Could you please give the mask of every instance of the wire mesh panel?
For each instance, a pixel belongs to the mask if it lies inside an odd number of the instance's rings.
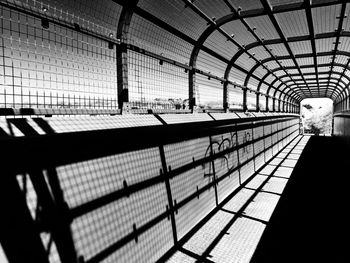
[[[100,0],[98,8],[97,9],[94,1],[76,0],[72,1],[68,0],[62,0],[58,1],[52,0],[25,0],[21,1],[11,0],[2,1],[21,8],[44,15],[53,19],[59,21],[69,24],[73,21],[81,28],[103,35],[108,36],[111,32],[115,33],[122,7],[114,1],[106,0]]]
[[[128,43],[144,49],[177,61],[183,63],[188,63],[192,49],[192,45],[185,41],[179,38],[167,31],[155,25],[151,22],[141,17],[136,14],[134,14],[132,18],[129,30],[129,35]]]
[[[253,92],[247,91],[247,106],[248,110],[252,110],[255,111],[256,109],[256,98],[257,94]]]
[[[163,64],[160,60],[129,50],[128,53],[128,76],[129,98],[130,103],[135,107],[181,109],[188,106],[188,73],[184,72],[184,69],[165,62]]]
[[[269,136],[264,139],[265,147],[267,150],[265,152],[265,159],[267,160],[271,158],[272,156],[272,150],[270,146],[272,145],[272,138],[273,137]],[[266,135],[271,134],[271,125],[268,125],[264,126],[264,131]]]
[[[223,77],[227,64],[222,61],[211,56],[205,52],[204,51],[200,51],[197,58],[196,63],[196,68],[205,72],[210,72],[210,73],[219,77]]]
[[[231,192],[239,186],[239,172],[237,168],[239,164],[238,163],[238,152],[233,148],[237,146],[237,132],[233,132],[211,137],[211,149],[214,154],[222,152],[227,150],[227,153],[214,160],[215,174],[217,180],[219,180],[217,185],[218,193],[218,200],[221,201],[225,199]]]
[[[223,84],[220,83],[220,81],[213,79],[210,78],[200,74],[196,74],[196,102],[198,106],[205,108],[223,108]]]
[[[231,118],[232,122],[228,125],[229,117],[211,122],[218,125],[213,129],[198,123],[197,128],[210,133],[204,135],[167,142],[167,132],[161,140],[146,132],[152,146],[140,149],[134,148],[118,153],[101,154],[94,155],[95,148],[85,148],[89,153],[89,158],[73,161],[71,152],[67,157],[52,152],[47,156],[49,164],[54,163],[58,157],[60,165],[41,168],[42,173],[17,176],[17,180],[23,192],[33,220],[39,219],[42,208],[43,193],[38,186],[38,181],[30,182],[32,178],[43,176],[45,186],[57,205],[63,204],[61,212],[69,214],[70,221],[44,221],[50,226],[67,224],[72,240],[72,248],[81,262],[155,262],[176,245],[173,241],[183,238],[219,204],[252,175],[269,157],[269,153],[264,157],[264,153],[273,147],[280,149],[285,136],[288,143],[298,131],[298,119],[288,120],[271,117],[254,123],[249,119]],[[84,136],[95,136],[103,130],[119,127],[136,127],[146,119],[130,117],[130,121],[126,122],[127,116],[118,116],[119,122],[110,122],[114,117],[98,117],[94,123],[88,118],[72,118],[68,124],[58,118],[32,120],[20,119],[20,123],[10,119],[1,126],[17,127],[22,137],[27,134],[29,127],[38,134],[38,142],[48,130],[66,138],[77,132],[81,133],[80,127],[90,131]],[[59,262],[62,255],[62,241],[55,236],[50,229],[40,234],[43,244],[48,247],[50,262]],[[178,132],[182,133],[188,124],[184,123]],[[278,140],[273,139],[273,146],[270,139],[278,134]],[[64,193],[59,200],[58,192]],[[204,118],[209,118],[209,114],[203,114]],[[154,129],[163,128],[159,124]],[[105,143],[103,147],[112,148]],[[58,187],[54,182],[57,177]],[[125,141],[129,138],[118,138]],[[284,134],[283,129],[289,129]],[[78,149],[71,150],[78,153]],[[95,140],[89,137],[88,141]]]
[[[228,89],[227,87],[228,93],[228,100],[227,98],[229,108],[235,110],[242,110],[243,108],[243,90],[230,84],[228,84]]]
[[[185,234],[206,215],[214,208],[215,200],[214,190],[212,186],[199,195],[199,191],[204,187],[213,182],[214,177],[212,165],[209,161],[203,164],[181,174],[170,180],[171,190],[174,202],[179,203],[192,195],[196,195],[198,197],[192,199],[178,210],[175,216],[178,237],[181,237]],[[209,137],[204,137],[199,139],[164,146],[165,155],[167,163],[170,169],[174,171],[178,168],[203,158],[208,157],[211,155]]]
[[[260,111],[266,111],[266,97],[262,95],[257,95],[260,96],[259,99],[259,107]]]
[[[40,19],[4,7],[0,7],[1,16],[0,25],[2,37],[0,43],[1,56],[0,101],[0,107],[11,107],[15,108],[24,107],[47,107],[62,108],[66,107],[77,108],[117,108],[116,49],[109,49],[107,42],[52,23],[47,27],[43,27]]]
[[[197,195],[197,191],[212,182],[212,176],[206,173],[209,172],[209,165],[204,168],[200,167],[184,173],[171,180],[170,183],[173,196],[175,202],[179,203],[192,195],[197,196],[189,202],[184,204],[175,214],[175,218],[178,237],[180,238],[196,225],[206,215],[215,207],[215,192],[213,187],[212,187]]]

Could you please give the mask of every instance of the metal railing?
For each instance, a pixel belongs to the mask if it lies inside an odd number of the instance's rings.
[[[58,133],[46,119],[37,118],[30,122],[25,119],[7,119],[8,125],[23,132],[23,137],[11,137],[2,131],[0,137],[2,168],[0,187],[4,221],[1,225],[1,243],[10,262],[100,262],[104,260],[126,262],[144,262],[165,261],[191,232],[210,212],[243,184],[261,166],[299,133],[299,116],[287,115],[173,124],[168,124],[164,116],[158,115],[164,125]],[[83,125],[84,119],[76,119],[78,125]],[[38,125],[46,134],[38,134]]]

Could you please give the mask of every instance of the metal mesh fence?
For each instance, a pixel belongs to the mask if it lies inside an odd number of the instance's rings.
[[[161,108],[172,108],[179,109],[188,108],[188,74],[181,68],[165,62],[164,63],[159,60],[133,51],[128,51],[128,76],[129,100],[132,105],[136,107]]]
[[[298,134],[298,119],[268,117],[263,121],[253,123],[249,121],[236,125],[232,119],[232,126],[218,133],[170,143],[164,142],[164,146],[157,144],[151,147],[98,157],[66,164],[63,163],[54,168],[44,169],[42,175],[50,192],[57,198],[57,190],[51,179],[56,176],[63,194],[68,211],[73,220],[69,223],[76,253],[83,262],[155,262],[174,246],[174,240],[178,240],[186,235],[222,201],[253,174],[261,165]],[[27,203],[32,215],[32,220],[36,220],[42,209],[42,191],[33,184],[28,176],[18,176],[18,182],[26,196]],[[49,249],[50,262],[59,262],[62,246],[57,249],[57,239],[51,237],[49,230],[41,234],[42,241]],[[71,132],[80,131],[80,125],[72,125],[73,119],[67,130],[67,123],[56,119],[46,123],[59,134],[65,135],[68,130]],[[108,128],[112,128],[113,118],[103,118],[100,124],[93,124],[86,118],[74,119],[87,130],[100,130],[100,125],[106,124]],[[16,127],[26,135],[28,130],[22,127],[27,120],[23,119],[18,122],[8,121],[11,128]],[[39,132],[40,127],[35,126],[35,121],[27,123]],[[228,121],[223,118],[217,122]],[[89,152],[93,153],[95,149],[90,149]],[[53,224],[64,224],[60,221]],[[198,128],[203,126],[198,122]],[[120,124],[115,123],[116,128]],[[39,172],[34,176],[40,176]],[[53,153],[52,158],[56,158]]]
[[[107,42],[80,33],[55,24],[50,24],[47,29],[42,26],[42,20],[29,15],[0,6],[0,28],[2,36],[0,44],[0,65],[1,69],[0,84],[0,107],[27,108],[35,107],[74,108],[117,108],[116,49],[109,49]]]

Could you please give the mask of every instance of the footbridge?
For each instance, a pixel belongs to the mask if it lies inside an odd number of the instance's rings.
[[[0,262],[18,263],[27,262],[50,263],[145,262],[348,262],[346,235],[348,224],[345,213],[348,202],[346,179],[350,145],[350,52],[349,1],[323,0],[214,0],[73,0],[54,1],[48,0],[22,1],[4,0],[0,2],[0,158],[1,162],[0,191],[1,218],[0,225]],[[317,136],[304,133],[300,103],[307,98],[330,98],[333,102],[331,133]]]

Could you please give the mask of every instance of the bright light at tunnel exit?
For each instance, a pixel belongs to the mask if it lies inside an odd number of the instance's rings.
[[[305,99],[301,102],[301,116],[302,120],[303,130],[305,134],[324,135],[331,135],[332,131],[332,124],[333,104],[333,100],[326,98],[311,98]]]

